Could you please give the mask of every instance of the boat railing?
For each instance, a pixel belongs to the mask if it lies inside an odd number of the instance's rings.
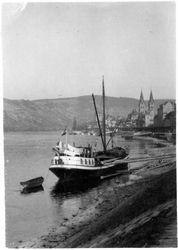
[[[62,159],[52,159],[51,161],[51,165],[56,165],[63,164],[63,163]]]

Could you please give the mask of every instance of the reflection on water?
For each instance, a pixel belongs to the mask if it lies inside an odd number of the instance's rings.
[[[65,195],[71,194],[69,195],[76,194],[86,192],[87,190],[95,187],[99,184],[99,180],[90,180],[89,182],[75,181],[68,182],[64,183],[60,183],[60,181],[57,182],[52,189],[50,193],[53,198],[59,197],[61,195]]]
[[[40,187],[28,188],[22,188],[24,189],[20,192],[23,194],[27,194],[34,193],[42,191],[44,191],[44,190],[43,186],[38,186]]]
[[[94,181],[86,183],[74,183],[73,181],[72,186],[68,183],[61,185],[58,181],[55,185],[50,192],[50,197],[52,201],[53,205],[52,210],[53,208],[53,214],[55,219],[54,224],[55,225],[59,225],[63,219],[69,220],[75,216],[77,215],[80,210],[84,211],[94,204],[99,196],[104,187],[101,183]],[[104,183],[102,184],[106,185],[106,181],[105,184]]]
[[[65,217],[69,218],[80,209],[85,209],[94,204],[102,192],[116,183],[121,186],[126,185],[134,181],[135,176],[123,175],[117,176],[113,178],[104,180],[100,182],[70,183],[63,185],[59,183],[57,178],[51,173],[48,170],[53,153],[51,149],[56,143],[58,139],[56,132],[33,132],[29,133],[9,133],[5,134],[5,181],[6,203],[6,234],[7,245],[10,246],[10,244],[19,240],[28,240],[41,234],[46,232],[48,228],[59,224]],[[119,136],[114,138],[114,144],[128,149],[130,157],[146,155],[147,149],[160,146],[150,141],[138,140],[126,141]],[[45,179],[42,189],[32,190],[28,192],[24,189],[22,193],[18,183],[23,179],[29,179],[37,176],[43,176]],[[81,145],[85,146],[89,145],[95,145],[96,137],[92,136],[72,136],[68,135],[68,144],[75,142],[77,146]],[[97,150],[101,149],[101,142],[98,140]],[[133,166],[138,166],[138,162],[130,165]],[[65,143],[65,138],[61,138]]]
[[[81,210],[84,211],[95,205],[99,198],[100,197],[102,197],[104,193],[107,193],[107,190],[112,188],[117,182],[119,186],[126,185],[130,184],[129,183],[130,178],[128,174],[124,174],[126,175],[121,175],[117,176],[114,178],[107,179],[100,181],[94,181],[86,183],[73,183],[70,187],[69,183],[61,185],[58,181],[56,184],[52,189],[50,193],[50,196],[52,201],[55,206],[53,206],[53,213],[57,219],[56,218],[55,224],[58,225],[61,221],[61,216],[59,220],[59,215],[62,215],[62,219],[66,219],[69,220]]]

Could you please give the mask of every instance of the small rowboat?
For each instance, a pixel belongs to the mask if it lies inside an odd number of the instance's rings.
[[[42,186],[42,184],[44,180],[44,178],[42,177],[36,177],[38,178],[34,178],[27,181],[21,182],[19,183],[25,188],[33,188],[37,187]]]

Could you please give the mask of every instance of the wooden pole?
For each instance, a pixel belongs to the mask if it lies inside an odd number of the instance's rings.
[[[104,81],[104,77],[103,75],[102,85],[102,89],[103,103],[103,135],[104,147],[104,151],[106,151],[106,131],[105,116],[105,96]]]
[[[99,119],[97,110],[95,100],[94,94],[92,94],[93,101],[96,114],[98,126],[99,128],[101,138],[103,146],[103,149],[105,149],[103,137],[101,128]]]

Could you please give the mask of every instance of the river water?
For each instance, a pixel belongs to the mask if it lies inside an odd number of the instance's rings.
[[[5,180],[5,190],[6,222],[6,245],[9,247],[14,245],[21,241],[25,241],[37,237],[46,232],[49,228],[54,227],[65,217],[69,217],[74,213],[78,211],[79,207],[85,208],[91,204],[97,196],[99,192],[109,185],[113,185],[111,180],[105,180],[97,184],[90,186],[89,182],[85,187],[74,187],[65,189],[58,186],[58,178],[49,171],[50,161],[53,156],[52,147],[56,145],[56,142],[60,139],[64,142],[66,142],[66,136],[61,137],[59,132],[17,132],[15,133],[5,133],[4,138],[4,144]],[[151,148],[160,146],[149,140],[126,140],[119,136],[114,139],[115,145],[127,147],[130,156],[139,156],[145,154],[145,150]],[[43,188],[32,193],[22,193],[22,188],[19,183],[38,176],[43,176],[45,179],[43,186]],[[67,142],[73,144],[74,141],[76,146],[83,145],[94,145],[97,139],[97,149],[101,148],[100,138],[93,136],[67,135]],[[117,177],[121,183],[127,182],[130,179],[128,175]],[[136,162],[130,166],[138,165]]]

